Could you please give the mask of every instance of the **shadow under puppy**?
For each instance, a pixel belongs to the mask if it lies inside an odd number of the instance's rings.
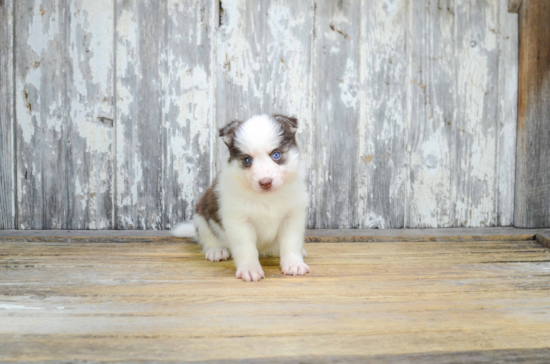
[[[198,202],[192,224],[188,223],[178,224],[173,230],[174,235],[184,237],[196,237],[202,247],[207,259],[214,262],[225,260],[231,255],[237,268],[236,277],[248,281],[256,281],[266,277],[258,259],[263,256],[279,256],[282,274],[303,275],[311,271],[302,258],[307,254],[303,247],[309,196],[306,188],[304,171],[295,136],[298,119],[281,115],[257,115],[245,121],[233,121],[218,131],[229,150],[229,158],[222,168],[221,172]]]

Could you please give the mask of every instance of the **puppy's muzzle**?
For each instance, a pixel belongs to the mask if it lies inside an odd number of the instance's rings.
[[[270,178],[264,178],[260,180],[259,183],[262,189],[267,190],[268,190],[271,188],[272,184],[272,179]]]

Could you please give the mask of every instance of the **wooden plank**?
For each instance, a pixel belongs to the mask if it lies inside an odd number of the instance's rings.
[[[264,22],[267,11],[267,2],[258,2],[242,0],[220,2],[218,31],[216,40],[217,58],[216,66],[217,76],[217,112],[218,128],[235,119],[246,120],[252,115],[264,113],[262,76],[263,58],[263,42],[265,35]],[[225,157],[225,144],[217,142],[220,163]]]
[[[411,43],[409,47],[409,90],[410,118],[407,128],[407,160],[409,172],[407,198],[407,227],[446,227],[455,226],[454,212],[457,196],[453,186],[455,167],[455,138],[454,131],[457,121],[456,106],[457,98],[455,45],[457,40],[454,30],[456,23],[453,1],[441,1],[437,2],[415,2],[411,4]]]
[[[363,362],[399,362],[406,357],[420,362],[456,362],[459,357],[473,362],[509,356],[531,362],[545,362],[550,335],[548,306],[550,302],[549,262],[547,249],[534,242],[475,242],[452,244],[433,242],[378,244],[313,244],[306,246],[309,255],[306,259],[313,272],[305,277],[281,276],[277,258],[262,259],[267,278],[258,284],[246,284],[234,278],[234,268],[231,261],[215,264],[205,261],[197,244],[85,244],[31,243],[25,245],[1,241],[0,246],[0,321],[0,359],[7,361],[115,360],[230,361],[240,360],[289,361],[311,357],[311,362],[344,361],[348,358],[361,358]]]
[[[264,24],[262,29],[264,38],[260,42],[263,48],[262,72],[263,98],[262,105],[264,113],[280,113],[286,115],[295,115],[298,119],[297,141],[308,175],[311,168],[314,150],[314,122],[312,116],[312,60],[311,56],[315,18],[314,1],[304,1],[279,0],[266,2],[266,15],[259,21]],[[250,9],[257,17],[260,13]],[[315,193],[314,189],[310,189],[310,193]],[[248,34],[249,37],[258,35]],[[314,211],[311,207],[310,214]]]
[[[263,25],[267,12],[267,2],[257,2],[245,0],[219,1],[219,20],[215,46],[216,50],[216,76],[217,98],[216,109],[217,127],[221,128],[232,120],[245,120],[253,115],[265,113],[269,110],[264,110],[263,97],[265,86],[263,82],[264,55],[265,29]],[[216,135],[214,143],[217,155],[216,160],[216,168],[217,172],[221,171],[221,166],[225,163],[229,154],[224,143],[220,143],[219,139]],[[269,109],[270,104],[264,106]]]
[[[114,155],[113,151],[114,143],[114,80],[113,49],[114,26],[113,19],[114,9],[113,0],[99,0],[91,2],[69,2],[65,11],[68,13],[67,38],[64,47],[67,53],[66,78],[66,93],[63,97],[67,110],[67,158],[65,167],[67,171],[68,201],[67,226],[71,229],[113,229]]]
[[[359,228],[359,219],[356,208],[360,176],[356,174],[359,162],[357,156],[359,151],[358,142],[359,129],[358,125],[360,101],[359,96],[359,46],[361,2],[316,2],[314,40],[312,53],[313,63],[312,75],[314,108],[313,113],[314,127],[312,161],[310,180],[310,188],[314,193],[311,198],[311,211],[308,225],[312,228]]]
[[[515,206],[514,225],[520,227],[550,227],[550,157],[550,110],[548,106],[550,102],[550,38],[550,2],[542,0],[525,0],[520,10],[519,18],[520,30],[519,53],[519,97],[518,116]]]
[[[117,160],[116,227],[122,229],[163,229],[192,216],[196,200],[210,183],[213,178],[213,155],[212,140],[215,134],[214,125],[214,102],[212,78],[213,28],[216,22],[214,4],[208,1],[166,2],[159,6],[138,2],[117,1],[117,147]]]
[[[454,2],[455,30],[456,41],[455,48],[457,67],[456,122],[453,126],[454,130],[455,145],[453,187],[456,192],[454,219],[453,225],[466,227],[479,226],[495,226],[497,222],[498,185],[497,181],[498,101],[498,76],[499,52],[497,34],[499,22],[499,2]]]
[[[112,127],[112,37],[113,33],[112,8],[109,0],[102,0],[89,4],[67,3],[63,1],[18,2],[15,9],[17,21],[16,44],[16,108],[17,112],[18,226],[23,229],[63,229],[110,228],[112,216],[112,159],[111,155]],[[111,121],[106,123],[103,117]]]
[[[508,12],[515,13],[519,13],[519,11],[522,5],[523,1],[524,0],[508,0]]]
[[[506,0],[500,0],[499,21],[500,25],[498,35],[500,53],[499,57],[498,92],[498,115],[497,119],[498,135],[497,163],[498,167],[498,195],[497,226],[512,226],[514,221],[514,196],[515,186],[516,152],[518,83],[518,15],[511,14],[506,11]]]
[[[306,230],[306,242],[334,242],[351,241],[374,242],[417,242],[426,241],[449,242],[484,241],[498,240],[503,241],[511,241],[534,240],[536,234],[550,234],[550,229],[485,228],[450,228],[446,229],[371,229]],[[0,232],[0,239],[4,241],[10,241],[31,242],[35,241],[80,242],[183,242],[187,240],[173,237],[169,231],[134,231],[112,230],[92,231],[68,230],[64,231],[46,230],[5,230]]]
[[[14,181],[15,161],[14,156],[15,152],[14,135],[14,119],[15,117],[13,103],[14,77],[13,28],[13,13],[14,5],[13,0],[9,0],[2,2],[0,9],[0,229],[15,229],[15,179]]]
[[[220,1],[219,21],[216,39],[217,105],[217,126],[220,127],[235,119],[245,120],[255,114],[268,113],[279,113],[296,116],[299,120],[298,141],[308,168],[311,161],[313,127],[311,117],[310,81],[311,67],[311,45],[314,16],[312,2],[284,0],[265,2],[259,2],[248,0]],[[226,147],[216,136],[217,166],[219,170],[227,155]]]
[[[17,153],[17,189],[18,219],[17,226],[21,229],[58,229],[69,228],[69,202],[67,146],[68,138],[68,114],[66,73],[68,69],[66,47],[68,34],[67,9],[64,1],[31,1],[24,0],[15,2],[15,19],[17,26],[15,43],[16,71],[16,90],[15,94],[17,121],[16,133]]]
[[[344,131],[348,127],[350,137],[357,140],[357,150],[350,149],[350,153],[358,152],[350,157],[340,155],[343,148],[355,148],[356,144],[343,139],[341,145],[325,152],[333,156],[335,164],[341,164],[344,159],[352,158],[351,168],[357,168],[358,177],[349,180],[358,187],[349,188],[344,181],[348,176],[339,171],[332,174],[341,175],[341,179],[337,179],[341,184],[339,193],[349,194],[352,225],[339,221],[340,227],[383,228],[401,228],[405,225],[406,193],[407,179],[405,141],[406,136],[408,72],[407,47],[407,36],[409,29],[407,1],[395,1],[390,8],[384,2],[363,0],[361,4],[360,37],[357,50],[350,50],[359,53],[359,89],[344,90],[339,97],[343,99],[357,91],[359,100],[359,113],[358,136],[350,125],[340,127],[339,104],[332,115],[335,129]],[[320,205],[320,208],[332,214],[333,207]],[[356,42],[354,30],[351,30],[349,42]],[[339,227],[326,222],[321,227]],[[347,163],[339,169],[345,169],[351,163]],[[343,215],[342,219],[351,220],[349,216]],[[348,112],[351,124],[353,115]],[[335,62],[346,62],[337,58]],[[347,57],[344,53],[338,57]],[[321,93],[318,97],[327,97]],[[329,129],[327,133],[335,133]],[[350,79],[351,85],[355,81]]]
[[[116,219],[115,228],[120,229],[164,229],[163,212],[164,194],[163,196],[163,162],[165,158],[165,135],[163,131],[162,84],[162,63],[164,32],[164,22],[165,6],[135,0],[129,1],[118,0],[116,4],[116,132],[116,196],[115,203]]]
[[[162,78],[163,136],[166,146],[166,152],[162,163],[165,169],[163,192],[164,227],[169,228],[179,222],[188,220],[193,216],[195,203],[202,194],[209,186],[215,175],[213,139],[217,137],[215,114],[215,102],[214,85],[215,75],[212,70],[214,61],[213,56],[214,29],[218,24],[216,3],[211,1],[173,1],[165,3],[164,24],[164,40],[162,54]]]
[[[114,361],[121,357],[135,360],[157,361],[198,362],[203,361],[204,357],[203,352],[210,346],[209,357],[214,357],[218,359],[206,363],[214,362],[223,364],[242,363],[328,363],[335,362],[358,363],[387,363],[436,364],[508,362],[524,362],[538,364],[546,364],[550,350],[546,348],[515,348],[490,350],[483,348],[483,344],[479,344],[479,350],[467,350],[469,341],[466,333],[446,333],[439,335],[433,333],[417,336],[416,340],[410,336],[397,333],[383,336],[359,337],[344,334],[340,337],[311,335],[297,335],[290,338],[261,338],[203,339],[157,338],[153,344],[151,339],[133,337],[129,338],[120,337],[115,341],[112,337],[94,338],[89,339],[57,337],[45,342],[38,336],[21,339],[5,336],[0,343],[0,348],[8,359],[15,357],[30,361],[35,358],[42,360],[71,360],[76,356],[83,359],[108,360],[100,351],[111,352]],[[388,348],[388,342],[414,347],[420,343],[426,343],[432,340],[431,352],[396,354],[376,354]],[[456,351],[450,348],[442,352],[437,345],[445,340],[456,340]],[[341,350],[331,350],[332,355],[323,355],[313,351],[318,347],[324,348],[337,347]],[[481,342],[487,345],[485,337],[491,337],[494,333],[490,330],[483,332],[476,332]],[[251,350],[250,356],[255,358],[244,359],[236,353],[243,352],[244,348]],[[302,346],[308,348],[308,354],[297,354]],[[126,355],[116,355],[122,348],[126,349]],[[265,346],[270,347],[268,351],[259,351]],[[198,353],[190,350],[202,349]],[[181,347],[181,352],[174,350]],[[354,352],[353,356],[345,353]],[[325,349],[320,352],[330,351]]]

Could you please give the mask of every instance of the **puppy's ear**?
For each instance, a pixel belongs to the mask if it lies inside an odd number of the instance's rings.
[[[236,120],[234,120],[228,124],[223,127],[219,129],[219,135],[223,140],[226,145],[230,148],[232,147],[234,137],[237,129],[242,123],[242,121]]]
[[[273,115],[273,117],[282,125],[284,129],[289,131],[293,134],[295,134],[298,128],[298,122],[297,118],[278,114]]]

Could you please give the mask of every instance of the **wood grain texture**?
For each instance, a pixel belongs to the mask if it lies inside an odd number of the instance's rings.
[[[213,38],[214,28],[217,24],[215,2],[209,1],[174,1],[167,2],[164,6],[164,36],[162,54],[162,83],[163,129],[166,151],[163,155],[164,177],[163,198],[164,228],[169,228],[178,222],[191,219],[194,212],[194,206],[202,194],[209,186],[215,175],[213,138],[217,137],[215,117],[215,104],[213,64]]]
[[[456,19],[453,1],[439,1],[426,4],[422,2],[412,2],[410,12],[411,40],[409,54],[409,119],[407,126],[407,161],[409,171],[407,197],[408,212],[406,227],[442,227],[457,226],[454,217],[457,197],[453,182],[455,177],[455,136],[454,129],[457,122],[456,103],[457,103],[456,72],[457,66],[455,52],[456,35],[454,30]]]
[[[550,331],[547,307],[550,303],[548,272],[550,265],[547,250],[534,241],[449,243],[432,242],[375,244],[359,243],[305,245],[309,255],[306,259],[313,273],[304,277],[281,277],[277,258],[262,259],[267,278],[256,284],[247,284],[234,278],[233,262],[210,263],[206,261],[197,244],[121,244],[0,243],[0,321],[0,359],[5,361],[88,360],[142,360],[185,361],[288,360],[311,357],[312,362],[360,357],[366,362],[394,362],[409,356],[425,357],[455,353],[470,360],[495,358],[490,353],[506,353],[535,363],[549,347]]]
[[[409,67],[407,44],[409,28],[408,14],[409,6],[407,1],[397,1],[390,4],[385,2],[365,0],[360,3],[360,38],[355,40],[354,30],[349,41],[358,42],[359,64],[358,90],[344,91],[352,93],[357,91],[359,124],[356,154],[352,157],[356,162],[349,172],[360,175],[351,181],[357,185],[357,189],[344,187],[344,180],[347,176],[343,175],[342,188],[350,190],[350,205],[354,218],[353,227],[370,228],[405,228],[407,174],[406,141]],[[340,146],[335,145],[327,154],[333,156],[335,164],[341,164],[339,151],[350,142],[342,138]],[[340,129],[340,111],[336,109],[333,129]],[[339,227],[326,221],[322,227]],[[347,139],[354,139],[355,132],[350,131]],[[356,123],[350,114],[349,126]],[[326,205],[321,208],[332,210]],[[347,95],[343,92],[342,99]]]
[[[114,157],[114,85],[113,44],[114,30],[113,19],[114,5],[112,0],[98,0],[93,2],[85,1],[72,1],[67,3],[68,30],[67,43],[67,82],[66,98],[67,104],[67,158],[68,210],[68,227],[72,229],[113,229]]]
[[[217,100],[217,126],[221,127],[233,120],[246,120],[252,115],[264,113],[263,96],[264,91],[263,76],[265,65],[264,53],[266,25],[263,21],[266,17],[268,3],[243,0],[220,1],[219,20],[216,42],[216,50]],[[223,160],[227,154],[225,145],[218,142],[219,154],[219,163]]]
[[[519,55],[519,87],[516,176],[514,225],[521,227],[550,227],[550,221],[550,79],[550,3],[546,1],[532,0],[524,0],[519,16],[520,28]]]
[[[312,30],[314,26],[314,10],[312,1],[297,1],[284,0],[261,2],[242,0],[220,1],[219,18],[219,26],[216,32],[217,118],[217,127],[221,127],[234,119],[245,120],[255,114],[280,113],[297,116],[299,120],[298,140],[306,163],[309,168],[312,150],[312,123],[310,109],[311,48]],[[216,136],[217,160],[217,170],[227,157],[226,147]]]
[[[499,64],[498,107],[497,126],[498,134],[497,167],[498,183],[497,187],[498,197],[497,222],[499,226],[512,226],[514,222],[514,202],[516,153],[518,89],[518,16],[506,12],[506,0],[500,0],[500,6],[499,31],[497,35],[499,42]]]
[[[162,65],[161,61],[164,36],[164,8],[153,3],[138,1],[125,1],[119,0],[116,4],[116,121],[116,229],[160,229],[164,228],[163,213],[163,165],[165,146],[163,127],[162,91]]]
[[[17,141],[17,181],[18,227],[22,229],[60,229],[69,228],[69,213],[68,136],[69,124],[67,90],[67,58],[68,20],[66,2],[61,0],[51,1],[41,1],[25,0],[15,2],[16,40],[16,90],[15,94],[17,119],[16,135]]]
[[[455,142],[454,167],[454,186],[456,193],[455,198],[454,225],[467,227],[476,226],[497,226],[498,204],[497,184],[498,96],[498,59],[499,53],[497,31],[499,23],[499,2],[494,1],[490,7],[488,3],[474,2],[456,2],[454,8],[456,40],[455,46],[457,83],[456,88],[456,121],[453,126]]]
[[[17,2],[15,11],[17,24],[16,41],[16,77],[18,188],[18,220],[20,228],[66,229],[110,228],[112,216],[111,190],[112,160],[111,155],[112,125],[106,125],[100,118],[113,118],[112,110],[112,6],[110,1],[104,0],[92,3],[56,1],[25,1]]]
[[[359,228],[356,206],[360,177],[357,173],[359,149],[359,130],[358,125],[360,101],[359,96],[359,54],[361,14],[361,3],[356,1],[316,2],[315,17],[314,41],[312,53],[313,63],[312,74],[314,107],[313,111],[314,127],[310,182],[310,188],[313,192],[311,201],[310,228]]]
[[[15,169],[14,162],[15,147],[14,138],[14,120],[15,116],[14,112],[13,95],[14,86],[13,73],[14,62],[13,41],[13,14],[14,4],[12,0],[6,0],[0,8],[0,229],[14,229],[16,213],[15,206],[15,184],[14,173]]]
[[[508,4],[508,11],[512,13],[518,13],[522,5],[523,1],[524,0],[507,0]]]
[[[214,3],[207,1],[165,2],[160,5],[135,1],[117,1],[117,195],[116,199],[117,229],[163,229],[192,216],[194,204],[213,178],[212,146],[214,115],[213,87],[211,83],[212,55],[212,34],[214,23]]]

